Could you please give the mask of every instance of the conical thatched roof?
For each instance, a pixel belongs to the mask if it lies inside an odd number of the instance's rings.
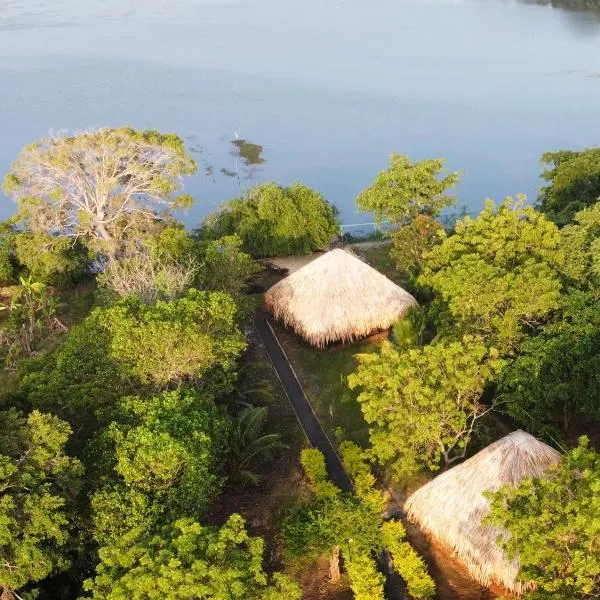
[[[409,519],[419,524],[423,530],[454,550],[474,578],[486,586],[492,583],[500,584],[513,592],[521,593],[527,585],[517,580],[519,568],[518,560],[508,560],[496,544],[496,539],[502,532],[492,526],[482,524],[482,520],[489,512],[489,502],[481,492],[494,492],[506,485],[516,485],[526,478],[541,476],[547,468],[556,463],[560,457],[558,452],[525,432],[517,430],[492,444],[471,458],[440,475],[413,493],[406,501],[405,508]]]
[[[265,297],[267,307],[274,316],[292,328],[312,345],[319,347],[338,341],[349,342],[389,327],[405,314],[409,308],[416,304],[416,300],[407,292],[355,256],[337,247],[282,280],[267,291]]]

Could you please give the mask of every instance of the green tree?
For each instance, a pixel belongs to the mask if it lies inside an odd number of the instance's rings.
[[[69,426],[55,417],[34,410],[27,418],[13,409],[0,413],[0,556],[0,596],[8,600],[13,598],[13,593],[29,583],[40,581],[52,573],[66,569],[68,565],[69,536],[75,514],[71,505],[77,492],[82,471],[80,463],[65,454],[64,447],[71,432]]]
[[[564,249],[565,259],[564,271],[568,278],[577,286],[593,289],[600,287],[600,202],[599,202],[575,214],[572,222],[561,229],[562,244]]]
[[[376,219],[380,221],[384,218],[395,224],[402,224],[423,214],[435,216],[445,207],[454,204],[456,198],[446,195],[447,190],[455,186],[459,178],[459,173],[455,172],[441,177],[445,162],[441,159],[428,159],[413,163],[408,156],[391,153],[389,168],[379,173],[374,182],[356,198],[358,209],[374,213]]]
[[[582,151],[570,151],[562,150],[543,154],[542,163],[547,166],[541,177],[549,184],[541,189],[538,200],[539,208],[551,220],[561,226],[571,222],[575,214],[586,207],[596,203],[600,197],[600,148],[594,148]]]
[[[41,232],[34,233],[25,231],[18,233],[15,237],[15,257],[21,267],[25,268],[36,280],[49,284],[64,287],[80,279],[90,271],[91,257],[89,252],[81,243],[68,237],[54,236]]]
[[[153,397],[127,397],[120,400],[111,412],[113,420],[90,446],[89,454],[95,464],[96,478],[105,481],[93,496],[95,539],[106,545],[113,543],[130,528],[143,526],[149,529],[158,522],[172,521],[183,515],[199,519],[203,517],[212,499],[217,496],[223,481],[222,466],[225,460],[229,439],[229,423],[210,397],[191,390],[180,389]]]
[[[419,280],[422,285],[431,287],[443,303],[446,322],[452,323],[451,329],[483,336],[505,352],[513,351],[521,336],[523,327],[536,326],[553,310],[561,305],[561,283],[558,271],[564,263],[560,233],[556,226],[535,210],[509,198],[496,207],[490,200],[476,219],[466,218],[457,222],[454,235],[449,236],[426,256],[425,266]]]
[[[50,354],[29,361],[22,365],[21,389],[30,404],[43,411],[53,412],[70,423],[77,433],[75,438],[85,440],[96,426],[98,415],[115,403],[118,397],[130,391],[132,382],[128,379],[120,363],[110,356],[110,335],[98,322],[93,314],[81,324],[70,329],[57,349]]]
[[[498,541],[510,558],[518,558],[520,565],[519,577],[522,581],[534,583],[536,587],[526,593],[525,597],[534,600],[585,600],[600,597],[600,469],[600,455],[588,447],[588,439],[581,438],[578,446],[567,453],[556,467],[552,468],[541,479],[526,479],[517,488],[507,487],[491,495],[492,504],[488,519],[491,524],[510,533],[508,537],[501,536]]]
[[[300,183],[285,187],[272,182],[258,185],[247,191],[242,197],[231,200],[219,212],[208,217],[197,234],[202,239],[213,239],[236,234],[243,240],[243,250],[256,258],[261,258],[297,254],[308,254],[329,244],[339,232],[339,224],[335,207],[329,204],[319,193]]]
[[[384,577],[377,569],[375,557],[388,545],[393,558],[395,568],[405,579],[411,598],[422,600],[433,598],[436,588],[427,573],[424,563],[405,540],[405,531],[400,523],[383,523],[381,515],[385,505],[385,496],[374,487],[375,480],[369,469],[359,448],[351,443],[343,443],[340,449],[345,468],[354,481],[356,497],[343,492],[328,480],[323,455],[316,449],[304,450],[301,455],[301,461],[315,496],[287,519],[283,529],[287,549],[292,558],[298,559],[307,555],[313,558],[326,552],[331,552],[330,574],[335,578],[339,573],[339,555],[341,551],[354,595],[356,600],[383,600]]]
[[[242,250],[243,241],[236,235],[228,235],[215,240],[208,241],[202,249],[202,262],[199,272],[200,286],[204,289],[214,291],[221,291],[229,293],[239,304],[246,289],[249,278],[260,270],[250,255]]]
[[[221,292],[203,292],[191,289],[185,297],[171,301],[159,301],[152,305],[146,304],[137,298],[126,298],[105,309],[98,309],[92,315],[109,334],[111,357],[122,365],[126,371],[143,383],[159,388],[187,380],[197,381],[213,367],[218,367],[227,373],[233,371],[237,358],[246,345],[245,339],[238,326],[237,308],[230,296]]]
[[[396,229],[391,233],[392,241],[391,257],[396,261],[397,271],[414,277],[419,274],[423,266],[425,254],[442,241],[446,236],[443,226],[434,218],[428,215],[418,215],[407,224]]]
[[[135,131],[129,128],[104,128],[73,135],[55,135],[27,146],[14,163],[4,181],[4,191],[18,203],[20,217],[34,233],[66,236],[83,241],[92,248],[113,255],[122,250],[125,245],[161,217],[161,211],[190,205],[191,197],[180,194],[181,176],[194,174],[196,166],[185,150],[182,140],[174,134],[161,134],[155,131]]]
[[[2,221],[0,224],[0,285],[13,283],[16,279],[17,271],[15,241],[17,233],[14,225],[9,221]]]
[[[436,470],[441,458],[447,465],[464,457],[473,432],[482,416],[494,407],[483,404],[482,395],[485,387],[500,371],[502,364],[495,349],[488,349],[481,339],[466,336],[461,342],[441,341],[424,347],[400,351],[389,343],[384,344],[380,353],[358,355],[358,369],[347,378],[351,389],[360,388],[358,399],[364,417],[370,428],[371,453],[376,460],[392,467],[397,478],[425,467]]]
[[[116,544],[103,547],[99,550],[100,561],[95,578],[86,582],[87,597],[100,600],[178,600],[182,598],[194,598],[201,600],[300,600],[301,595],[299,587],[285,576],[277,573],[270,579],[262,568],[264,540],[248,535],[242,518],[234,513],[220,529],[205,527],[190,519],[181,519],[154,534],[133,530],[119,539]]]
[[[121,400],[118,409],[118,419],[109,426],[109,435],[113,440],[115,449],[116,471],[127,485],[148,493],[165,505],[169,506],[173,514],[192,514],[201,517],[208,506],[210,499],[216,496],[222,482],[222,476],[219,472],[225,456],[228,443],[229,429],[228,422],[217,410],[212,398],[187,390],[176,390],[153,398],[129,397]]]
[[[527,338],[522,342],[516,359],[507,365],[502,374],[500,391],[506,399],[507,410],[514,419],[539,433],[553,433],[556,426],[566,434],[574,418],[579,417],[588,421],[600,421],[600,307],[597,296],[582,292],[572,292],[565,298],[565,306],[552,322],[545,325],[537,335]]]

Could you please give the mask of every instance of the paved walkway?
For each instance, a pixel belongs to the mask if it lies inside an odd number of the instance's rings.
[[[352,491],[352,483],[345,471],[340,458],[332,443],[320,423],[289,361],[270,324],[268,315],[264,312],[259,312],[254,319],[255,328],[267,352],[285,392],[295,412],[299,422],[311,446],[318,449],[323,453],[329,475],[333,483],[345,491]]]

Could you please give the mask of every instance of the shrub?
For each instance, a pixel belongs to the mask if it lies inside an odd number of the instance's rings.
[[[208,217],[198,232],[198,236],[213,239],[228,235],[236,234],[243,240],[243,250],[256,258],[301,254],[308,254],[329,244],[339,232],[339,222],[337,216],[337,209],[326,201],[319,193],[300,183],[285,187],[272,182],[255,186],[242,196],[231,201],[218,213]]]

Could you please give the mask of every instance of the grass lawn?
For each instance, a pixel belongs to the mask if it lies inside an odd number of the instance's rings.
[[[390,256],[391,246],[391,240],[385,240],[380,242],[370,242],[353,244],[351,248],[356,254],[371,266],[399,285],[404,286],[406,282],[405,277],[397,271],[395,260]]]
[[[347,385],[347,376],[355,370],[356,366],[355,354],[374,352],[380,347],[384,334],[354,345],[338,346],[322,350],[315,349],[305,343],[291,331],[278,324],[274,324],[275,331],[319,419],[334,443],[348,439],[356,442],[364,446],[368,444],[368,430],[357,401],[357,392],[349,389]]]

